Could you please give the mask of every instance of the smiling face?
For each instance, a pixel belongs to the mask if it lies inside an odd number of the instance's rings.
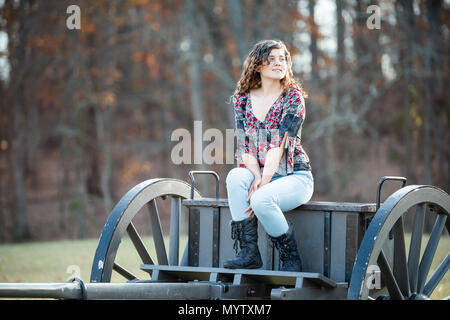
[[[267,61],[263,61],[262,65],[259,66],[258,71],[260,72],[261,78],[275,79],[280,80],[284,78],[286,74],[287,68],[286,58],[285,53],[283,49],[279,49],[274,48],[271,51],[267,59]]]
[[[306,93],[298,82],[294,77],[292,69],[292,61],[290,53],[285,44],[280,40],[262,40],[254,45],[244,62],[244,67],[236,87],[234,95],[247,93],[253,89],[257,89],[262,87],[262,81],[267,80],[273,81],[278,79],[283,89],[294,88],[300,91],[305,98],[308,97]]]

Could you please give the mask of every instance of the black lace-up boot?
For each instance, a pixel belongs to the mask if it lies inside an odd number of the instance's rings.
[[[257,221],[256,217],[251,217],[241,221],[231,221],[231,228],[232,232],[231,235],[233,240],[235,240],[233,247],[238,255],[234,258],[229,260],[224,263],[224,268],[237,269],[256,269],[262,267],[262,261],[257,242],[258,242]],[[241,251],[237,253],[239,245]]]
[[[298,252],[297,245],[291,225],[288,232],[276,238],[269,236],[275,246],[278,250],[281,263],[280,271],[288,271],[301,272],[302,269],[301,260]]]

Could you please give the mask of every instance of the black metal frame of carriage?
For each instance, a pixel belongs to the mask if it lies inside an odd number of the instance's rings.
[[[223,262],[234,255],[229,225],[231,217],[226,199],[219,199],[219,177],[214,171],[190,171],[190,183],[174,178],[153,179],[142,182],[127,192],[112,211],[103,229],[93,261],[90,282],[86,283],[79,279],[73,279],[67,284],[0,284],[0,297],[44,297],[78,299],[373,299],[428,299],[450,267],[450,251],[430,277],[429,273],[431,264],[444,228],[450,231],[450,196],[439,188],[420,185],[405,186],[407,179],[400,177],[383,177],[378,184],[376,203],[309,202],[287,213],[286,218],[293,224],[303,264],[303,272],[279,272],[277,251],[271,246],[269,239],[263,228],[259,227],[259,245],[263,261],[263,268],[254,270],[234,269],[222,269]],[[116,257],[121,241],[126,235],[130,238],[140,259],[140,269],[149,274],[148,278],[140,279],[117,262]],[[148,210],[156,256],[151,257],[133,222],[135,216],[142,213],[145,206]],[[216,180],[216,198],[203,198],[195,187],[194,174],[213,174]],[[170,200],[170,228],[168,249],[161,227],[159,210],[156,199]],[[388,180],[402,180],[402,187],[390,196],[381,205],[380,197],[382,184]],[[424,219],[429,214],[435,214],[435,223],[422,256],[421,247]],[[415,215],[409,253],[405,247],[404,222],[406,214]],[[127,283],[110,283],[113,271],[126,278]],[[187,241],[181,242],[181,229],[187,224]],[[374,288],[371,281],[378,276],[381,281]],[[188,216],[183,219],[185,210]]]

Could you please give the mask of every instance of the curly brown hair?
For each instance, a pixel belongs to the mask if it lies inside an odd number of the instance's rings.
[[[294,78],[292,70],[292,61],[290,53],[284,43],[280,40],[264,40],[255,44],[254,46],[248,55],[244,63],[244,68],[241,74],[240,80],[238,81],[236,89],[232,96],[249,92],[252,89],[261,88],[261,78],[260,74],[257,70],[260,65],[269,62],[268,58],[272,49],[282,49],[284,52],[287,65],[287,71],[285,76],[280,82],[284,91],[289,88],[294,88],[300,91],[304,98],[307,98],[307,94],[303,89],[300,83]]]

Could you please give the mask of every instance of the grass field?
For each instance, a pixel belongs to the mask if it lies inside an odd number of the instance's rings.
[[[73,276],[77,276],[84,280],[89,281],[93,257],[98,243],[98,239],[88,239],[84,240],[69,240],[50,242],[39,242],[16,244],[8,244],[0,245],[0,282],[64,282]],[[132,272],[141,279],[149,278],[147,273],[143,272],[139,269],[140,260],[131,242],[126,237],[120,245],[116,261],[121,265]],[[441,238],[429,276],[450,250],[450,237],[446,236]],[[448,272],[434,292],[432,298],[441,298],[450,295],[450,275]],[[151,256],[155,258],[154,248],[150,245],[154,242],[149,238],[143,238]],[[125,282],[121,276],[114,272],[112,282]],[[424,235],[422,252],[428,239]],[[180,250],[185,246],[180,243]],[[407,235],[406,242],[410,242]]]

